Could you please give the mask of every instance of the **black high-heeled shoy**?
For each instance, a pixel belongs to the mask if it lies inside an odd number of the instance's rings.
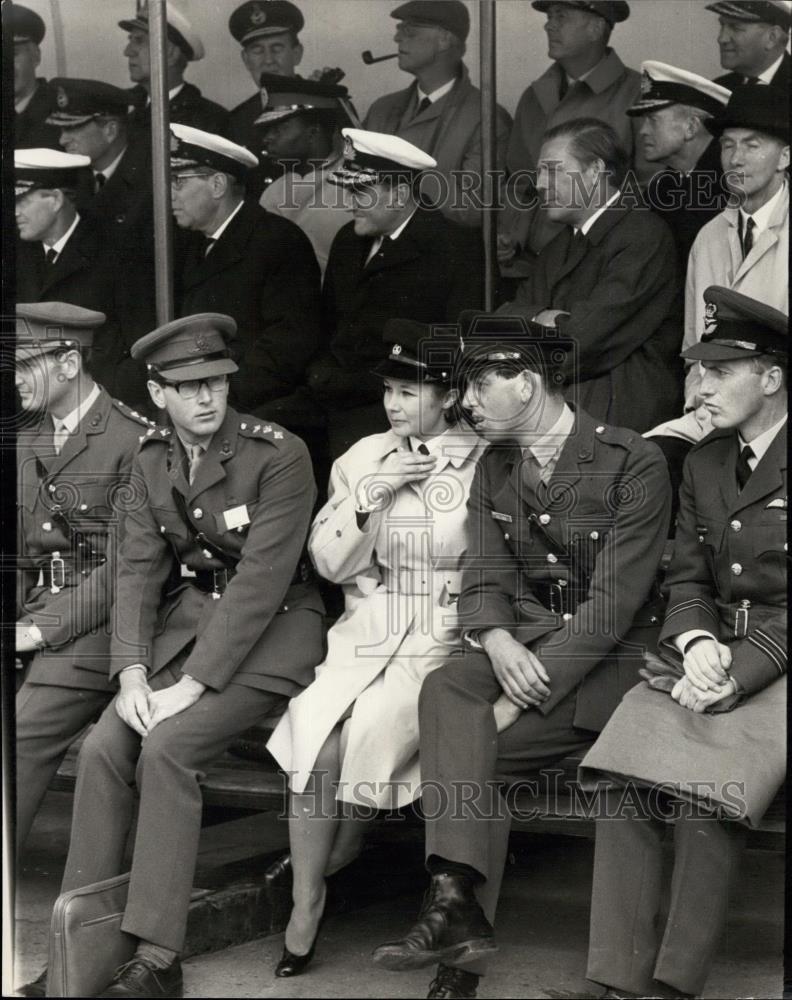
[[[318,937],[318,932],[308,952],[304,955],[297,955],[293,953],[284,945],[282,956],[275,969],[275,976],[279,978],[285,978],[299,975],[303,973],[314,956],[315,948]]]
[[[264,873],[264,884],[267,889],[273,889],[280,888],[291,889],[293,878],[292,861],[290,852],[287,852],[271,864]]]

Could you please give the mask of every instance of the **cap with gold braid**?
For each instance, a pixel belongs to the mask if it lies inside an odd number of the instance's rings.
[[[658,61],[650,60],[642,62],[641,96],[638,101],[626,110],[628,116],[641,116],[677,103],[693,107],[712,115],[722,112],[732,94],[730,90],[699,75]]]
[[[187,17],[171,3],[166,0],[167,35],[169,40],[181,49],[188,61],[197,61],[202,59],[206,53],[200,37]],[[129,32],[137,30],[149,33],[148,11],[144,9],[133,18],[122,20],[118,22],[119,27]]]
[[[341,168],[331,174],[330,179],[333,183],[347,187],[358,187],[376,184],[387,178],[414,178],[423,170],[437,167],[437,161],[415,145],[397,136],[354,128],[342,128],[342,135],[345,139],[344,162]]]
[[[19,361],[67,349],[92,347],[94,332],[106,322],[105,314],[63,302],[39,302],[35,303],[18,303],[16,307],[16,334],[15,359]]]
[[[295,5],[287,0],[248,0],[232,12],[228,24],[229,31],[237,41],[244,46],[257,38],[290,31],[297,35],[304,27],[304,16]]]
[[[131,356],[137,360],[144,362],[149,372],[169,382],[187,381],[236,372],[239,368],[229,355],[227,344],[235,338],[237,330],[236,322],[229,316],[217,313],[201,313],[171,321],[140,338],[131,346]]]
[[[89,157],[46,148],[16,149],[14,155],[14,167],[15,197],[19,198],[36,189],[50,190],[79,187],[91,163]]]
[[[300,113],[305,113],[315,118],[340,125],[354,124],[357,120],[349,101],[348,89],[344,86],[308,79],[264,73],[260,79],[263,112],[253,123],[259,126],[267,126]]]
[[[258,160],[255,155],[245,148],[221,136],[190,126],[179,123],[171,123],[171,133],[170,156],[171,169],[176,173],[198,167],[207,167],[212,170],[226,173],[243,180],[250,170],[258,166]]]

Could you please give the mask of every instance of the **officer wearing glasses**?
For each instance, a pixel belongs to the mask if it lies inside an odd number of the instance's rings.
[[[316,492],[309,455],[303,442],[279,426],[238,413],[228,406],[229,376],[238,370],[227,349],[237,329],[230,316],[205,312],[176,320],[139,339],[131,354],[146,365],[152,402],[171,425],[146,432],[134,465],[135,476],[145,486],[143,503],[128,516],[120,550],[110,675],[119,692],[84,743],[80,756],[71,845],[63,885],[65,892],[121,873],[137,787],[140,803],[128,899],[122,929],[139,941],[134,960],[120,968],[102,996],[182,996],[180,961],[201,825],[200,777],[236,735],[282,707],[311,680],[322,655],[322,605],[302,555]]]

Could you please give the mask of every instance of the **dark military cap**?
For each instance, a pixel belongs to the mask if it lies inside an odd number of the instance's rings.
[[[625,21],[630,16],[630,9],[628,3],[621,0],[577,0],[560,0],[568,5],[600,16],[612,26],[616,23]],[[558,0],[533,0],[531,7],[546,14],[552,3],[560,2]]]
[[[765,86],[742,87],[734,89],[727,105],[719,115],[705,121],[706,128],[716,137],[720,137],[726,129],[733,128],[748,129],[769,135],[789,144],[789,94],[781,89]]]
[[[236,372],[238,367],[228,354],[227,343],[235,338],[237,330],[236,322],[229,316],[217,313],[201,313],[171,321],[140,338],[131,347],[131,356],[145,363],[149,372],[162,377],[165,381],[179,382]]]
[[[788,315],[764,303],[730,289],[718,286],[709,286],[704,293],[705,304],[705,329],[700,342],[683,352],[683,357],[690,360],[726,361],[753,357],[765,354],[788,356]]]
[[[18,303],[16,307],[16,338],[15,357],[17,361],[66,349],[91,347],[93,341],[94,331],[107,321],[104,313],[61,302],[40,302],[36,303]]]
[[[748,22],[762,22],[777,25],[787,30],[792,26],[792,4],[787,0],[731,0],[731,2],[717,2],[707,5],[706,9],[714,12],[726,18]]]
[[[716,115],[722,112],[730,97],[732,91],[704,77],[658,61],[649,60],[642,63],[641,95],[638,101],[626,110],[627,116],[641,116],[656,110],[676,104],[682,104],[699,109],[712,115]]]
[[[457,346],[456,338],[452,341],[447,337],[434,337],[432,326],[407,319],[396,318],[386,321],[383,332],[383,340],[388,356],[373,369],[372,373],[381,377],[389,377],[410,382],[450,383],[452,379],[454,359]]]
[[[460,40],[465,41],[468,36],[470,28],[470,17],[466,5],[460,0],[409,0],[391,12],[390,17],[400,21],[408,21],[420,24],[441,27],[455,34]]]
[[[298,7],[286,0],[250,0],[234,10],[228,22],[228,28],[233,37],[244,46],[259,37],[291,31],[296,35],[304,28],[304,18]]]
[[[457,369],[459,374],[469,375],[472,370],[504,365],[519,367],[524,365],[533,370],[548,370],[559,369],[566,363],[568,354],[575,349],[574,341],[562,335],[557,329],[542,326],[522,317],[483,313],[473,310],[465,310],[460,316],[461,335]]]
[[[258,160],[255,155],[245,148],[223,137],[180,123],[171,123],[171,133],[170,156],[171,169],[176,172],[196,167],[206,167],[244,180],[250,170],[258,166]]]
[[[46,148],[16,150],[14,154],[15,196],[19,198],[36,189],[76,188],[80,186],[91,163],[89,157]]]
[[[168,39],[182,50],[189,61],[197,61],[203,58],[206,52],[200,37],[187,17],[166,0],[166,10],[167,32]],[[148,33],[149,29],[148,12],[144,10],[133,18],[122,20],[118,22],[119,27],[129,32],[136,30],[140,30]]]
[[[55,94],[56,107],[46,119],[46,123],[67,128],[82,125],[93,119],[104,116],[126,118],[130,105],[130,91],[96,80],[69,78],[55,78],[49,82]]]
[[[41,43],[46,33],[46,28],[43,20],[35,11],[15,2],[10,8],[4,8],[4,30],[13,30],[13,42],[31,42],[37,45]]]
[[[302,112],[309,112],[318,117],[346,124],[352,121],[347,87],[303,78],[263,73],[260,80],[262,102],[264,106],[264,112],[255,120],[254,124],[265,126]]]

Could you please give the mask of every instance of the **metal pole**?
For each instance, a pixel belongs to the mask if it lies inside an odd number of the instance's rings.
[[[480,65],[482,164],[482,194],[484,201],[482,233],[484,248],[484,278],[485,310],[490,311],[494,308],[497,273],[497,231],[495,202],[498,186],[495,179],[496,161],[496,7],[495,0],[480,0]]]
[[[150,86],[153,195],[156,308],[158,326],[173,320],[173,268],[170,189],[170,132],[166,53],[167,45],[167,25],[165,0],[150,0],[148,7],[149,43],[151,74]]]

